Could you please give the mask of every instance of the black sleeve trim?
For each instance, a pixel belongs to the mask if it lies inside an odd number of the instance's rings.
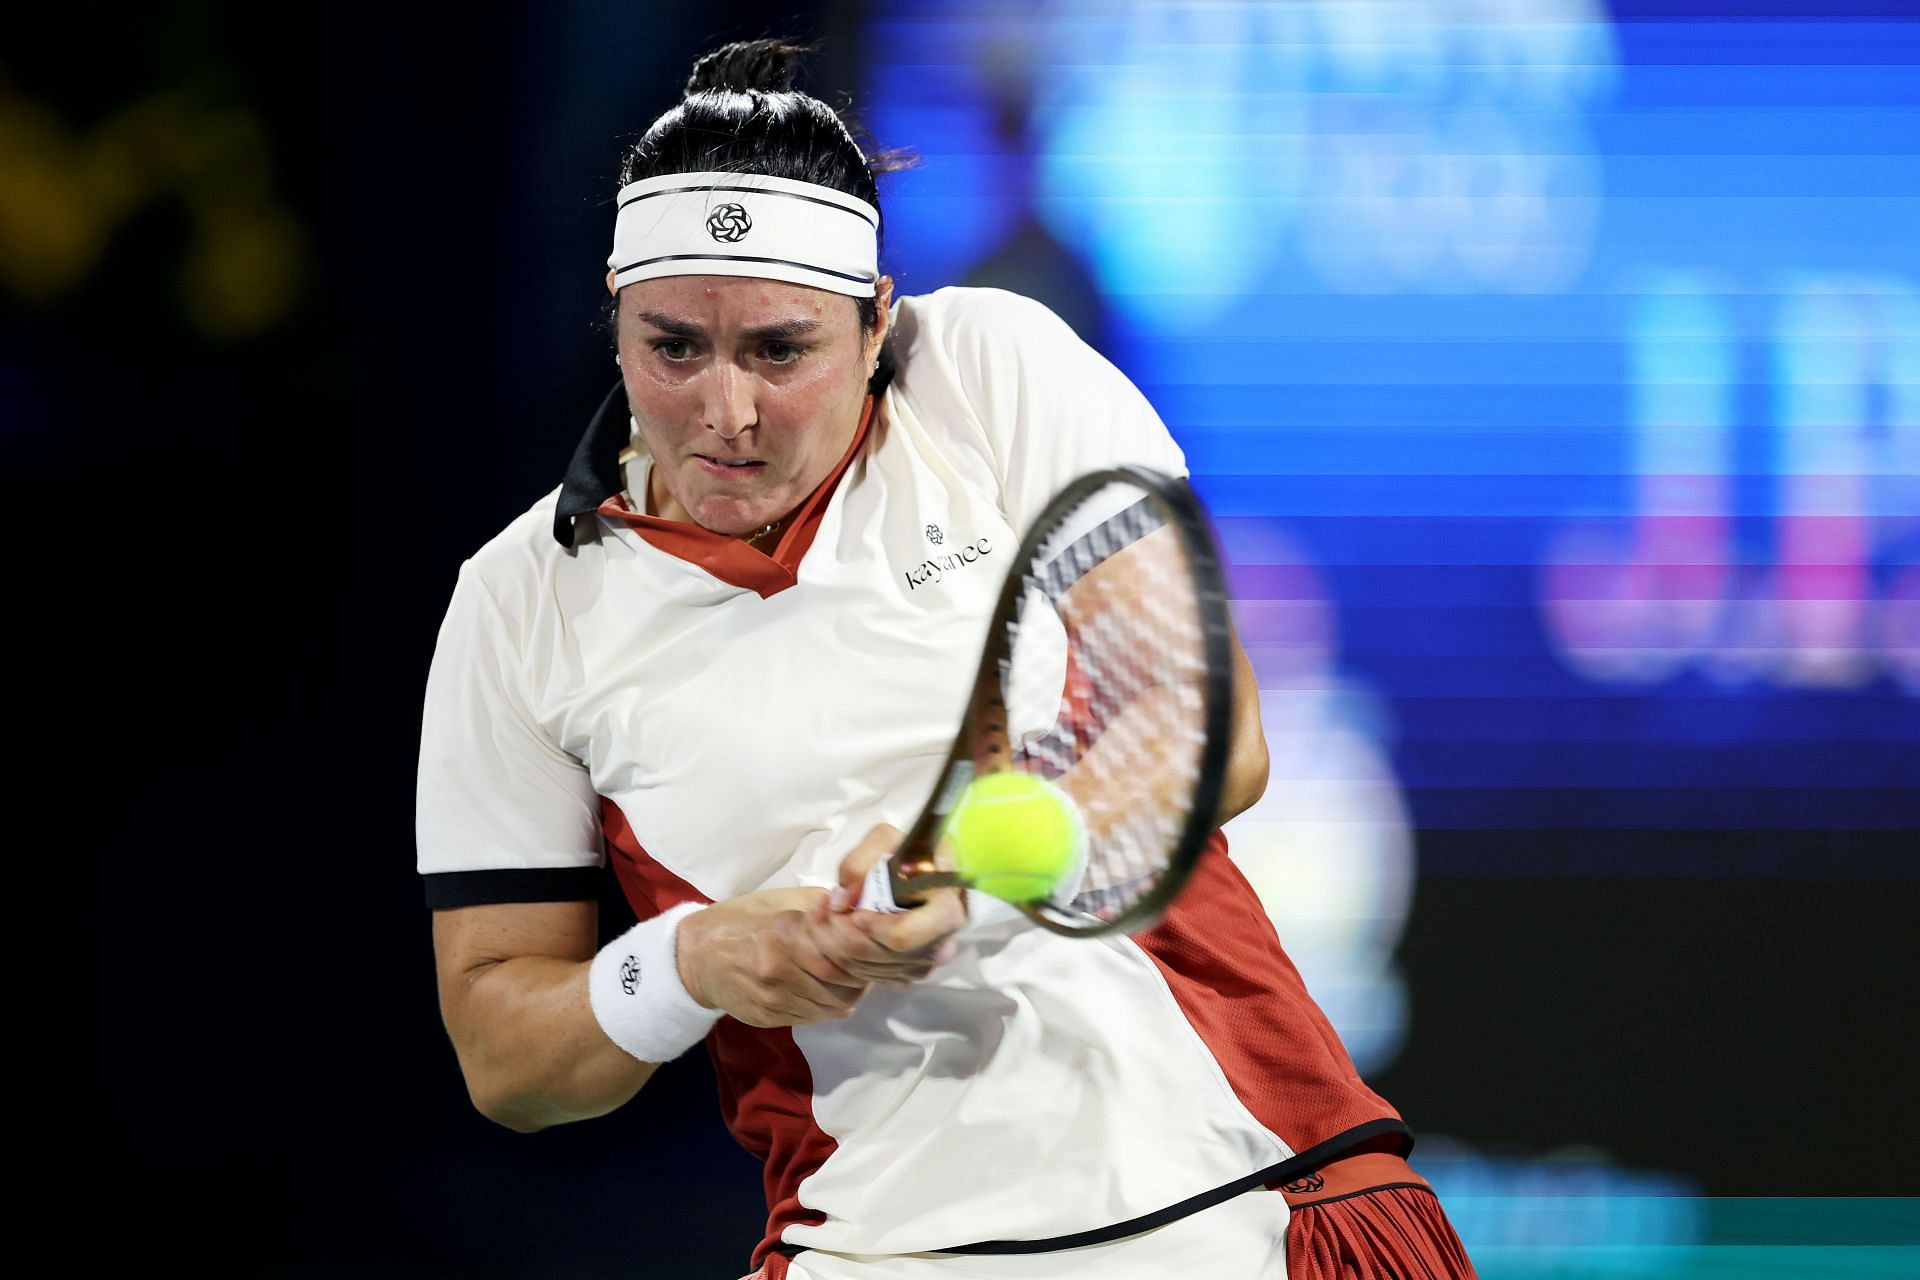
[[[478,905],[598,900],[602,892],[603,872],[600,867],[571,867],[438,873],[423,875],[426,904],[432,911]]]

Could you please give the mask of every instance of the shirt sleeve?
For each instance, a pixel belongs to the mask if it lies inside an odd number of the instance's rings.
[[[1055,313],[1037,301],[998,289],[949,289],[932,295],[940,314],[935,324],[958,386],[984,436],[1002,493],[1003,510],[1023,535],[1053,495],[1073,479],[1090,471],[1136,464],[1178,477],[1188,474],[1183,453],[1148,400],[1121,371],[1081,339]]]
[[[427,684],[416,795],[417,856],[429,906],[436,909],[489,903],[587,900],[599,897],[603,856],[597,797],[584,765],[557,745],[532,712],[525,663],[507,618],[471,561],[463,565],[439,636]]]

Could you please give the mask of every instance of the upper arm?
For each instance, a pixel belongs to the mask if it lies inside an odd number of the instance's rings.
[[[590,960],[597,950],[598,905],[590,901],[575,901],[478,905],[433,912],[433,941],[443,1017],[458,1044],[467,1024],[473,983],[495,964],[520,957],[537,956],[578,963]]]
[[[1227,784],[1223,793],[1218,822],[1223,823],[1252,807],[1265,791],[1269,779],[1270,759],[1261,716],[1260,694],[1255,672],[1237,634],[1237,628],[1230,631],[1233,669],[1232,720]]]
[[[443,1017],[471,1080],[476,1051],[502,1028],[527,1025],[530,1005],[544,989],[540,966],[517,966],[509,980],[489,981],[500,964],[528,956],[576,964],[591,960],[597,944],[597,904],[603,873],[598,801],[585,766],[556,743],[538,712],[547,675],[540,656],[553,646],[529,640],[529,610],[523,599],[504,610],[471,561],[463,567],[438,638],[425,699],[416,801],[417,865],[426,883]],[[525,587],[508,576],[508,590]]]

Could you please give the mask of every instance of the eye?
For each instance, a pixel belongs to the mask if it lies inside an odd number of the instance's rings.
[[[792,364],[802,357],[805,353],[803,348],[789,343],[776,342],[767,344],[763,351],[763,356],[771,363],[778,365]]]
[[[690,348],[686,340],[677,338],[667,338],[655,341],[651,345],[654,350],[670,361],[678,361],[690,358]]]

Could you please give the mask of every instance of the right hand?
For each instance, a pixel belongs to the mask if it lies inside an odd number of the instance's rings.
[[[762,890],[714,904],[688,916],[680,923],[675,954],[683,985],[701,1006],[718,1009],[748,1025],[762,1028],[799,1025],[847,1017],[871,984],[851,975],[824,954],[808,921],[824,908],[826,890],[802,887]]]
[[[914,907],[896,914],[857,909],[869,870],[896,851],[905,834],[887,823],[874,828],[840,863],[838,887],[816,919],[825,953],[856,979],[905,986],[926,976],[953,957],[957,947],[953,935],[968,922],[964,890],[956,888],[935,889]]]

